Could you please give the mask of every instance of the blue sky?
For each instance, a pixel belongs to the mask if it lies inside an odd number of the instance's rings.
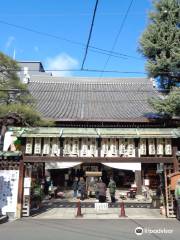
[[[0,21],[4,21],[8,23],[18,25],[64,38],[79,42],[85,44],[87,41],[95,0],[32,0],[28,1],[20,0],[7,0],[1,2],[1,10]],[[26,60],[41,61],[46,68],[56,69],[69,68],[80,68],[85,50],[83,46],[69,43],[60,39],[44,36],[0,23],[0,51],[12,56],[15,49],[16,54],[16,60]],[[124,59],[111,57],[105,70],[113,70],[133,72],[134,71],[145,71],[144,68],[145,61],[137,51],[139,38],[148,23],[148,12],[152,7],[152,0],[134,0],[128,16],[117,43],[114,51],[133,56],[138,58],[130,58]],[[118,31],[125,13],[131,0],[99,0],[99,3],[90,45],[108,50],[111,50],[113,43]],[[108,56],[89,51],[85,64],[85,68],[92,69],[102,69],[108,57]],[[57,74],[81,76],[95,76],[99,77],[101,73],[95,73],[87,72],[83,73],[79,72],[66,72]],[[103,77],[114,76],[144,76],[141,74],[103,73]]]

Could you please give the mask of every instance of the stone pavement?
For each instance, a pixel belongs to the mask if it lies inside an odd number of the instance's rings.
[[[46,219],[24,218],[19,220],[0,225],[0,239],[5,240],[60,240],[103,240],[137,240],[141,239],[146,240],[175,240],[179,239],[180,233],[180,222],[174,219],[156,219],[150,220],[141,219],[143,220],[135,219],[123,219],[109,220],[99,219],[93,220],[79,219],[75,220],[53,219]],[[168,234],[158,233],[146,233],[145,230],[155,230],[154,229],[169,230],[172,232]],[[142,227],[144,231],[143,236],[137,236],[135,233],[135,229],[138,227]]]
[[[123,201],[125,202],[132,203],[140,203],[138,202],[145,203],[151,203],[152,201],[152,199],[149,195],[146,199],[143,195],[136,195],[135,199],[127,198],[127,193],[128,189],[124,190],[125,189],[117,189],[115,195],[115,196],[117,202],[121,202],[122,201],[121,196],[124,196]],[[62,199],[58,198],[57,201],[59,201],[73,202],[77,200],[72,197],[73,195],[73,190],[64,190],[64,199]],[[108,203],[109,202],[111,202],[111,198],[110,196],[109,189],[107,189],[106,195]],[[89,196],[89,198],[84,200],[84,202],[95,202],[96,199],[94,198],[90,198]]]
[[[75,208],[50,208],[52,209],[47,209],[45,212],[39,213],[31,217],[34,219],[76,219],[77,209]],[[166,217],[162,215],[160,215],[160,210],[158,209],[137,208],[126,208],[125,211],[128,219],[166,219]],[[97,211],[93,208],[82,208],[81,211],[83,215],[83,219],[119,219],[120,209],[118,208],[108,208],[108,210],[105,210]]]

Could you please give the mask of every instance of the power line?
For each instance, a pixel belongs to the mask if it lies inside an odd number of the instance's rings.
[[[0,19],[0,24],[2,24],[26,31],[34,33],[40,35],[44,36],[49,37],[60,40],[65,41],[71,44],[78,45],[84,48],[87,46],[83,43],[69,39],[59,36],[45,32],[40,31],[30,28],[15,24],[11,23],[1,20]],[[95,52],[106,55],[109,54],[110,51],[100,48],[92,46],[89,45],[89,50]],[[116,52],[113,51],[112,54],[113,54],[112,57],[117,57],[119,56],[120,58],[125,57],[139,60],[143,60],[144,59],[133,56]],[[99,51],[96,51],[97,50]]]
[[[40,72],[42,73],[51,72],[55,71],[53,72],[59,72],[57,71],[62,72],[66,71],[79,72],[102,72],[102,70],[100,69],[44,69],[45,72]],[[147,72],[145,71],[122,71],[113,69],[111,70],[104,70],[104,72],[109,73],[115,73],[132,74],[147,74]],[[158,72],[158,74],[170,74],[172,77],[177,78],[175,77],[179,76],[180,72],[175,73],[170,71],[168,72]],[[5,71],[20,72],[24,72],[24,70],[25,69],[21,68],[19,70],[7,68],[7,69],[4,70],[5,73]],[[39,72],[39,70],[35,69],[28,69],[29,72]],[[2,72],[1,73],[2,75]]]
[[[112,52],[113,52],[118,40],[124,26],[126,20],[128,16],[129,12],[134,0],[131,0],[131,1],[128,7],[123,19],[118,32],[116,36],[112,47],[108,57],[105,63],[102,71],[100,77],[104,74],[103,73],[107,66],[111,57]]]
[[[87,55],[90,42],[92,34],[92,32],[94,24],[96,14],[98,3],[99,0],[96,0],[95,7],[94,6],[93,16],[91,24],[88,38],[85,51],[84,57],[82,63],[81,69],[85,68],[84,67],[84,66],[86,59]]]

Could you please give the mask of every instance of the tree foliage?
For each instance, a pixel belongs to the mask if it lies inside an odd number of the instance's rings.
[[[18,76],[19,67],[16,61],[13,60],[9,57],[2,53],[0,53],[0,124],[3,125],[3,124],[8,125],[10,121],[12,125],[13,124],[36,126],[41,125],[51,125],[51,123],[42,119],[39,113],[35,109],[35,101],[28,90],[27,85],[21,82]]]
[[[165,88],[168,88],[176,82],[180,82],[180,0],[155,0],[154,3],[154,9],[149,15],[149,22],[147,27],[140,39],[140,45],[139,50],[143,56],[147,59],[146,69],[150,77],[159,78]]]
[[[171,117],[176,116],[180,116],[180,93],[177,89],[177,91],[173,91],[168,95],[162,99],[163,98],[155,99],[151,99],[150,102],[155,109],[160,113],[166,116]]]

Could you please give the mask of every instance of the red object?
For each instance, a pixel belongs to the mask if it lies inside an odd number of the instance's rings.
[[[77,203],[77,213],[76,217],[83,217],[83,214],[81,212],[81,202],[79,200]]]
[[[123,203],[123,200],[120,204],[120,213],[119,217],[127,217],[125,213],[124,201]]]

